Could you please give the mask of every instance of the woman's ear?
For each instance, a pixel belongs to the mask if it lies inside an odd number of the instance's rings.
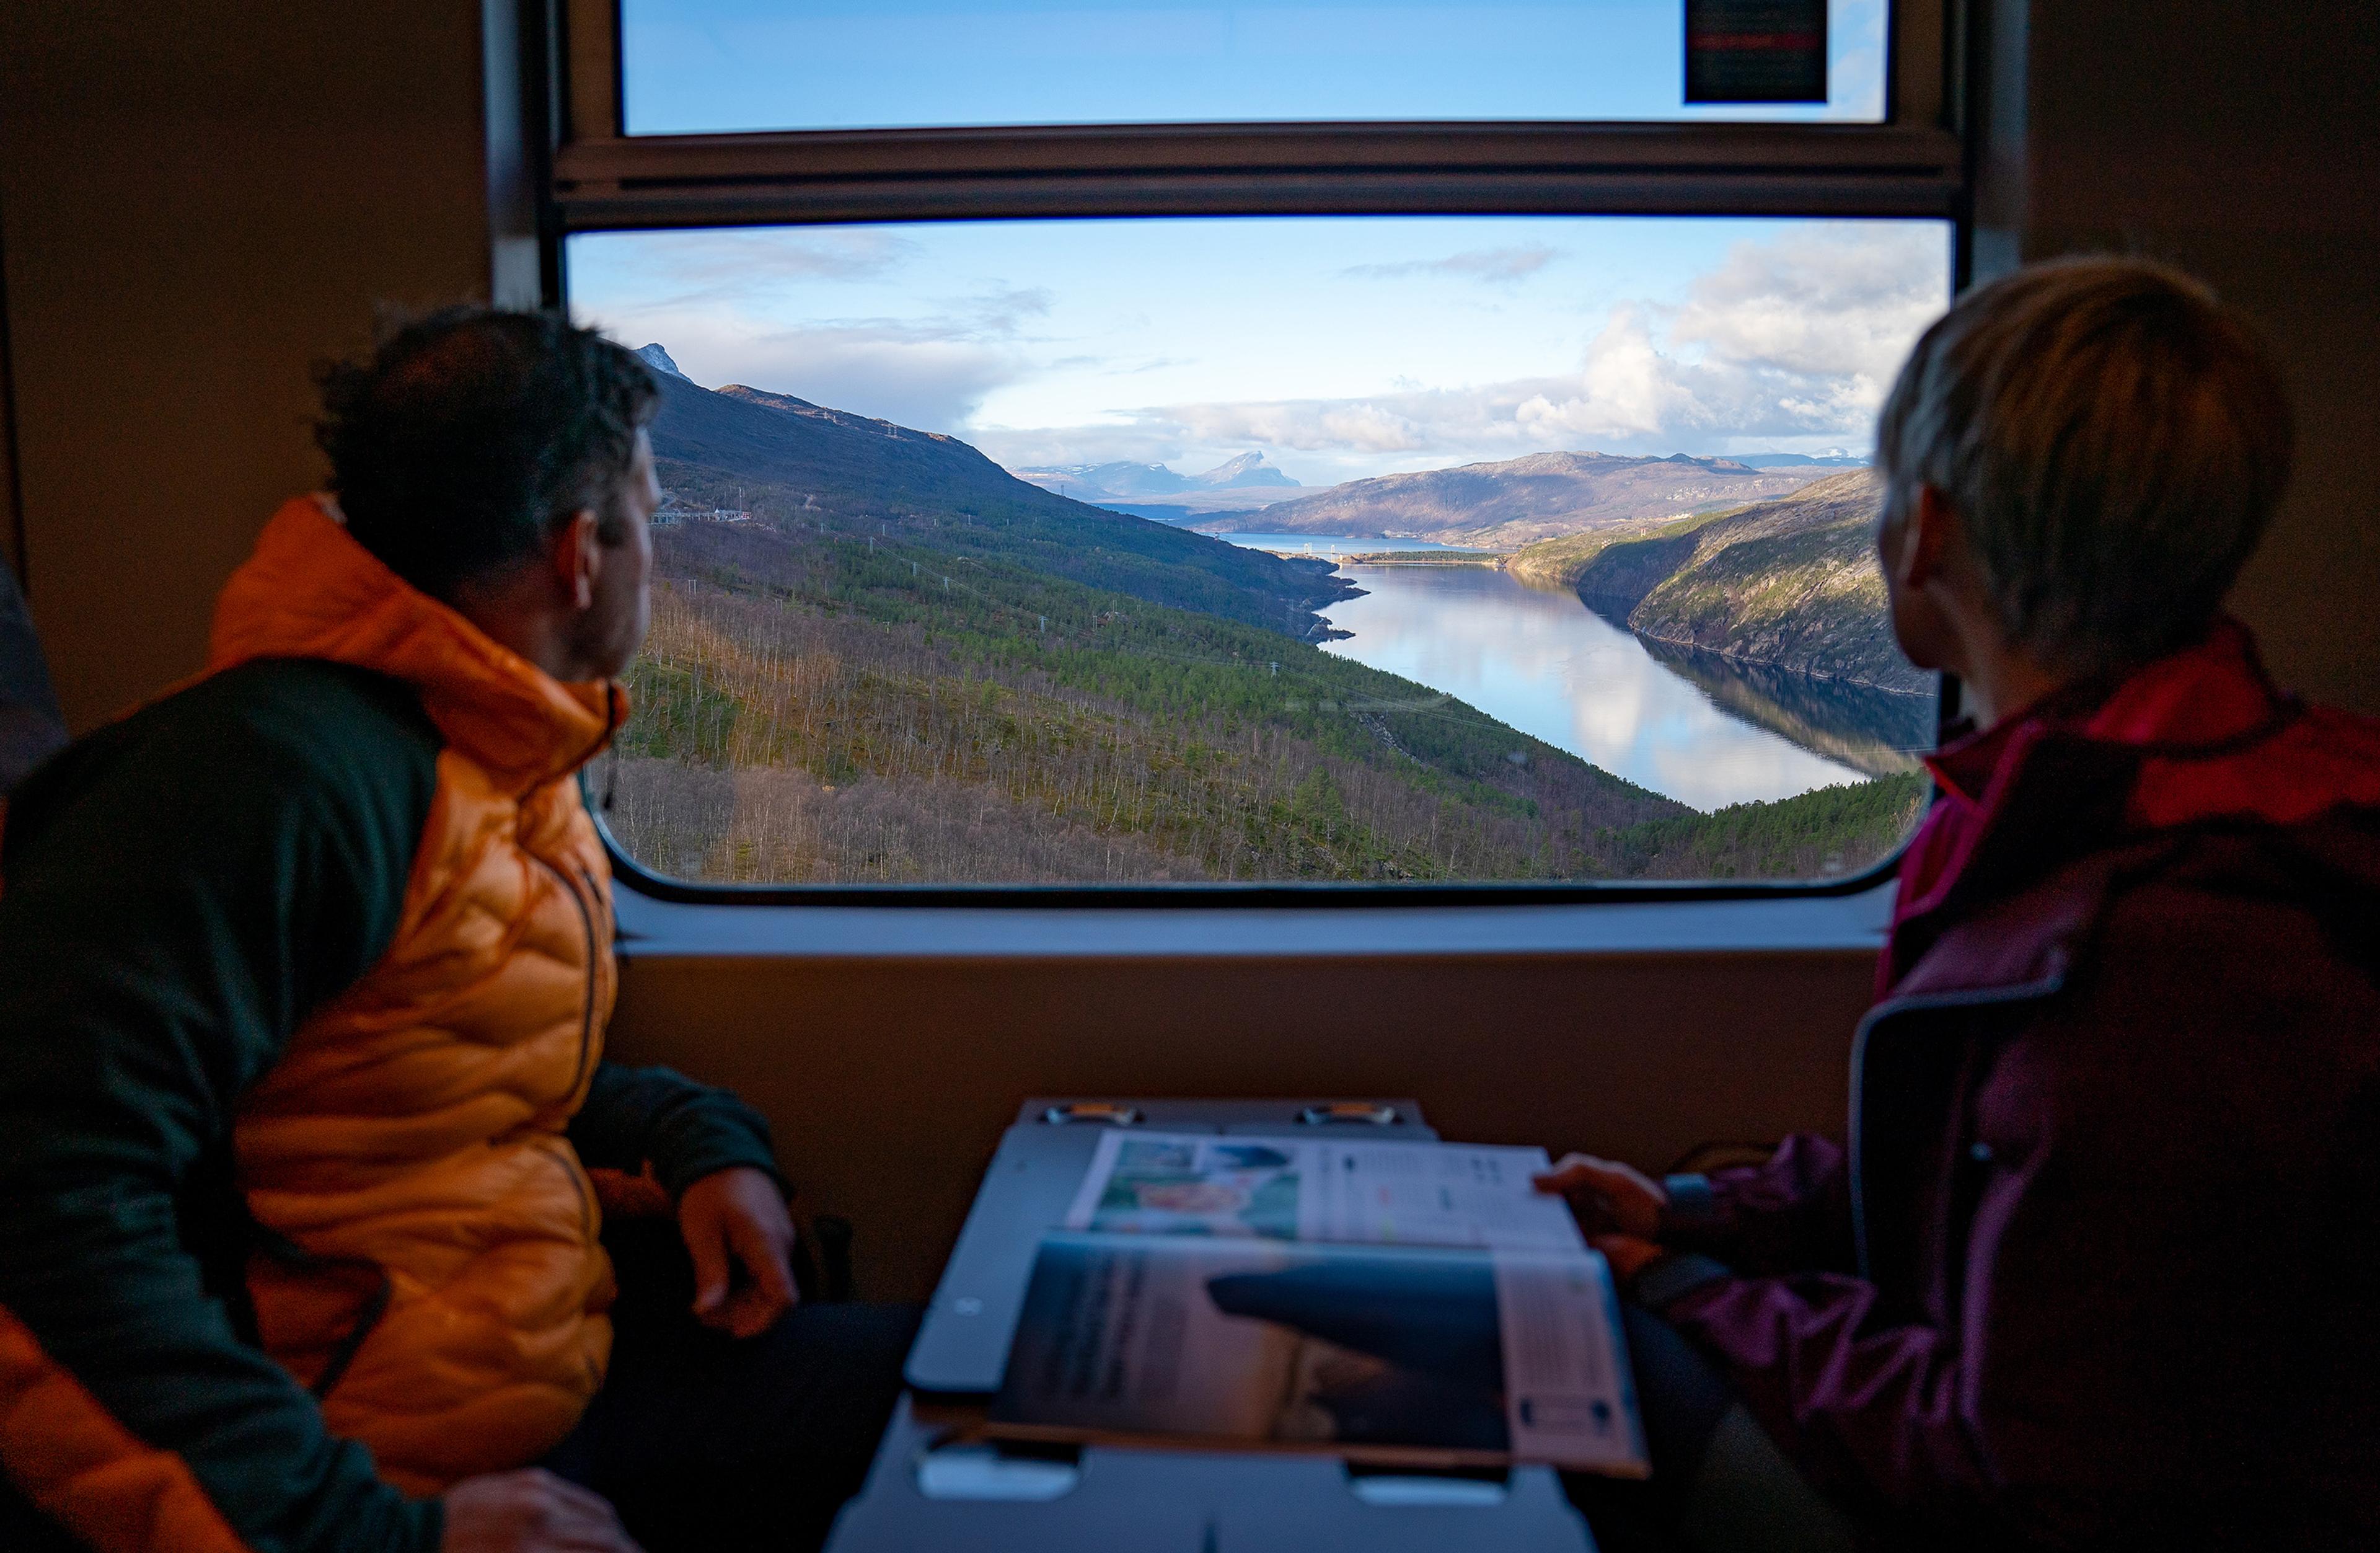
[[[1963,522],[1939,488],[1927,484],[1920,486],[1905,510],[1900,528],[1887,561],[1898,583],[1914,593],[1941,579],[1948,560],[1963,543]]]

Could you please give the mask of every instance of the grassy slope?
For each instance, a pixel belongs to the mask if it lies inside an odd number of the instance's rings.
[[[1238,622],[1168,608],[1002,562],[956,568],[929,549],[698,523],[660,534],[663,576],[652,643],[630,678],[638,712],[623,741],[629,813],[615,821],[657,864],[715,878],[1017,878],[1192,877],[1243,878],[1608,877],[1618,829],[1689,812],[1420,686]],[[976,813],[979,847],[954,840],[899,862],[883,843],[853,841],[853,828],[934,832],[953,805]],[[704,800],[693,772],[801,774],[804,782]],[[808,824],[808,840],[771,849],[756,834],[771,801],[779,840]],[[715,813],[713,821],[677,823],[673,808]]]
[[[1854,785],[1823,789],[1778,802],[1734,805],[1706,815],[1650,821],[1618,837],[1621,868],[1635,877],[1673,879],[1811,878],[1861,872],[1895,848],[1916,822],[1926,794],[1924,774],[1911,772]]]

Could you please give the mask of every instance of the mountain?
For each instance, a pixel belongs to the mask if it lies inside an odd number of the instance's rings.
[[[1774,452],[1731,455],[1732,460],[1756,469],[1791,468],[1865,468],[1871,462],[1867,458],[1837,449],[1816,455]]]
[[[1323,565],[1284,560],[1177,528],[1075,502],[1016,479],[961,440],[739,385],[709,390],[686,378],[657,345],[639,352],[658,372],[662,401],[650,431],[662,483],[699,506],[735,505],[776,526],[929,548],[960,561],[1008,562],[1141,598],[1309,638],[1325,630],[1313,611],[1354,591]]]
[[[650,367],[669,378],[690,382],[663,347],[657,343],[650,343],[634,352]]]
[[[1509,549],[1554,535],[1727,507],[1785,493],[1807,482],[1807,473],[1759,471],[1731,460],[1686,457],[1640,458],[1591,453],[1549,452],[1506,461],[1354,481],[1253,512],[1216,517],[1208,525],[1216,532],[1299,532],[1354,536],[1409,536],[1475,547]]]
[[[1189,480],[1161,463],[1143,464],[1117,461],[1099,465],[1081,465],[1020,469],[1011,471],[1018,478],[1061,495],[1086,500],[1178,493],[1189,487]]]
[[[1901,656],[1892,636],[1872,541],[1882,485],[1875,471],[1858,470],[1823,477],[1783,497],[1713,517],[1681,520],[1624,537],[1582,535],[1529,547],[1515,556],[1512,569],[1527,580],[1567,581],[1593,607],[1650,641],[1895,692],[1923,692],[1934,682]]]
[[[1017,479],[1087,503],[1107,503],[1111,500],[1135,500],[1152,495],[1187,495],[1186,507],[1197,507],[1197,495],[1205,491],[1233,491],[1224,505],[1247,507],[1251,492],[1263,500],[1281,500],[1290,493],[1305,489],[1257,453],[1245,453],[1199,474],[1178,474],[1164,464],[1055,464],[1043,470],[1013,470]]]
[[[1301,483],[1271,465],[1261,452],[1251,451],[1237,456],[1222,464],[1191,478],[1192,485],[1208,488],[1300,488]]]

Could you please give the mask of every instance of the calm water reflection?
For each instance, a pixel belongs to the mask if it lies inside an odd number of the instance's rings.
[[[1326,650],[1454,694],[1485,713],[1638,784],[1705,811],[1745,801],[1779,799],[1824,786],[1865,780],[1868,775],[1723,711],[1706,690],[1654,659],[1633,634],[1597,617],[1570,592],[1537,592],[1488,568],[1346,566],[1341,570],[1369,593],[1330,607],[1325,618],[1354,636],[1326,643]]]

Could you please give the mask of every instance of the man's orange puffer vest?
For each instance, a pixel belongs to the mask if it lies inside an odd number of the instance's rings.
[[[612,1285],[589,1180],[563,1132],[596,1067],[615,990],[607,860],[572,775],[608,742],[625,709],[610,684],[561,684],[395,575],[346,534],[327,498],[299,498],[280,509],[219,600],[209,672],[265,657],[329,658],[409,682],[446,742],[393,945],[364,978],[304,1021],[281,1059],[243,1101],[234,1138],[245,1201],[273,1251],[252,1256],[249,1282],[267,1351],[311,1387],[337,1369],[322,1404],[331,1429],[370,1446],[385,1478],[412,1492],[435,1492],[464,1476],[532,1462],[568,1433],[601,1380],[609,1352]]]

